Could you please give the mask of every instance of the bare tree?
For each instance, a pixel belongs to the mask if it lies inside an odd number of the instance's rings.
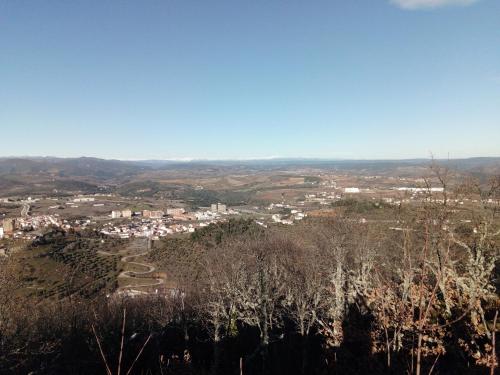
[[[263,372],[267,374],[267,367],[268,347],[270,342],[272,330],[280,326],[282,322],[282,312],[286,286],[284,280],[283,268],[280,263],[282,258],[289,250],[291,243],[278,236],[271,236],[257,241],[250,241],[243,244],[240,250],[247,255],[246,262],[246,271],[244,275],[243,288],[238,291],[239,296],[238,301],[239,319],[247,325],[257,327],[260,333],[260,353],[263,364]]]
[[[308,245],[296,237],[293,244],[283,258],[285,290],[285,312],[288,318],[295,323],[298,332],[302,340],[302,373],[306,373],[308,363],[307,359],[308,339],[312,328],[319,326],[319,322],[322,318],[327,309],[329,281],[328,280],[328,268],[325,261],[324,256],[317,247]]]

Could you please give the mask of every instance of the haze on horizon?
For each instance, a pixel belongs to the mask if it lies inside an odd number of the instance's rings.
[[[70,157],[87,156],[122,159],[253,159],[273,157],[297,157],[363,159],[427,158],[432,153],[437,159],[500,155],[500,2],[493,0],[381,0],[343,1],[239,2],[219,0],[200,3],[180,0],[143,2],[94,0],[69,2],[0,2],[0,121],[1,157],[26,155]]]

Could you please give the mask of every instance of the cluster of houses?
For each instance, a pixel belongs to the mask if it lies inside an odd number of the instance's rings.
[[[121,238],[140,237],[145,237],[156,239],[170,235],[180,233],[192,233],[198,228],[202,227],[225,220],[225,216],[240,214],[236,211],[231,209],[227,209],[226,205],[221,203],[211,204],[210,209],[193,212],[186,212],[184,208],[175,207],[164,210],[154,210],[132,211],[128,209],[124,210],[116,210],[111,212],[111,219],[134,219],[120,222],[110,222],[105,224],[100,233]]]
[[[313,193],[305,194],[305,201],[308,202],[317,202],[322,205],[327,205],[336,200],[341,199],[341,195],[337,194],[334,192],[328,192],[322,191],[324,192],[317,193]]]
[[[70,221],[65,219],[61,219],[58,215],[37,215],[33,216],[27,216],[15,218],[4,218],[0,230],[0,239],[5,238],[28,240],[32,240],[41,234],[41,230],[50,227],[57,227],[66,230],[74,229],[77,230],[85,229],[89,225],[93,224],[90,219],[77,219]]]
[[[293,209],[290,211],[290,215],[277,214],[273,214],[272,216],[272,220],[273,222],[287,225],[293,225],[295,221],[299,221],[305,218],[306,214],[297,209]]]
[[[167,217],[177,221],[208,220],[217,218],[221,215],[232,214],[237,214],[237,212],[227,208],[226,204],[216,203],[217,204],[212,204],[209,210],[192,212],[186,212],[184,208],[175,207],[173,208],[167,208],[165,211],[161,210],[148,210],[136,211],[134,212],[129,209],[123,210],[114,210],[110,213],[112,219],[139,217],[150,219],[161,219]]]
[[[204,223],[194,224],[175,224],[170,221],[172,219],[141,219],[143,220],[119,224],[110,223],[106,223],[101,230],[101,233],[111,236],[123,238],[125,239],[133,237],[143,237],[156,239],[177,233],[190,233],[194,232],[197,226],[208,225]]]
[[[277,209],[284,211],[289,210],[289,214],[282,213],[278,213],[272,214],[271,218],[272,222],[277,223],[289,225],[293,225],[295,221],[299,221],[305,218],[306,214],[296,207],[288,204],[282,203],[272,203],[265,208],[270,211]],[[257,224],[267,227],[263,222],[257,221]]]
[[[199,217],[205,221],[183,222],[175,222],[173,218],[165,217],[156,219],[152,218],[142,218],[138,220],[132,220],[127,222],[115,223],[112,222],[104,224],[101,233],[111,236],[119,237],[125,239],[133,237],[142,237],[151,238],[154,240],[170,235],[182,233],[193,233],[196,229],[207,226],[210,224],[219,222],[223,220],[220,216]]]

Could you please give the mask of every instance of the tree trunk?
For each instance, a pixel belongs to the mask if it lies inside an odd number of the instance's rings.
[[[386,328],[384,329],[385,333],[386,342],[387,358],[387,366],[390,370],[391,364],[391,349],[390,345],[388,332]]]
[[[498,309],[495,314],[493,322],[492,339],[492,361],[490,369],[490,375],[494,375],[495,371],[495,368],[497,367],[497,363],[496,342],[496,327],[498,315]]]
[[[305,375],[309,373],[307,372],[308,366],[308,335],[303,334],[301,335],[302,353],[302,369],[301,371],[302,375]]]
[[[217,322],[215,322],[214,327],[214,336],[213,355],[212,374],[216,375],[217,374],[219,373],[220,367],[220,357],[221,359],[220,353],[221,349],[220,345],[220,341],[221,341],[219,332],[220,328],[220,324]]]
[[[267,321],[267,310],[264,306],[263,311],[263,316],[264,320],[262,328],[261,337],[261,348],[260,353],[261,351],[262,367],[262,373],[264,374],[268,374],[268,365],[269,341],[269,337]]]
[[[259,266],[259,273],[260,301],[261,305],[260,308],[261,340],[261,348],[260,348],[262,363],[262,371],[263,375],[268,374],[268,365],[267,361],[268,357],[269,345],[269,334],[268,330],[269,314],[267,305],[269,297],[268,284],[263,264],[261,263]]]
[[[422,333],[419,333],[418,337],[417,348],[416,370],[415,373],[416,375],[420,375],[421,373],[421,355],[422,337]]]

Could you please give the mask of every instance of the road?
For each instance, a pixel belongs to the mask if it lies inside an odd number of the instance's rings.
[[[145,271],[123,271],[117,276],[120,278],[126,278],[132,282],[127,285],[119,287],[117,291],[151,287],[163,285],[166,281],[162,278],[154,277],[146,277],[155,272],[156,268],[152,264],[135,261],[136,258],[147,255],[150,251],[150,249],[138,253],[130,254],[130,248],[127,248],[116,253],[110,253],[101,250],[97,252],[102,255],[109,256],[123,255],[120,261],[125,265],[133,265],[145,268]],[[149,279],[154,280],[154,282],[146,284],[137,283],[133,283],[133,281],[142,280],[146,280]],[[137,246],[140,240],[137,240],[134,241]]]
[[[22,210],[21,211],[21,216],[24,217],[28,216],[30,209],[30,205],[28,203],[24,203],[23,206]]]

